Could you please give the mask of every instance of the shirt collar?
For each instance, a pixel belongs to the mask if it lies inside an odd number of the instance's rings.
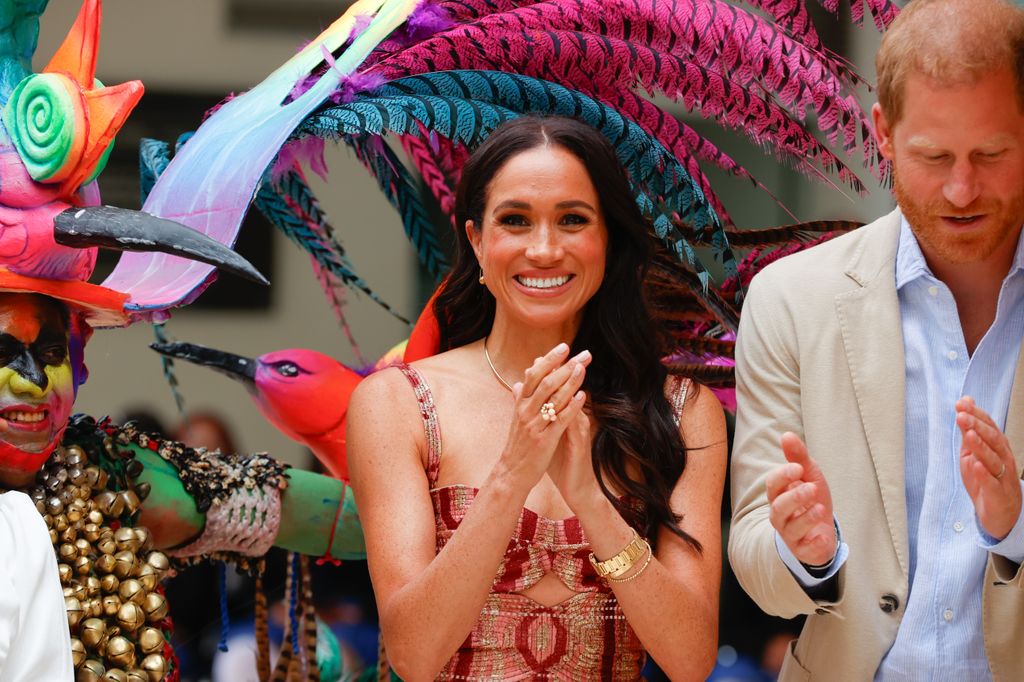
[[[901,216],[901,222],[896,259],[896,286],[897,290],[901,289],[904,285],[922,276],[934,277],[924,257],[919,244],[905,216]],[[1024,233],[1018,241],[1012,263],[1006,278],[1008,279],[1024,269]]]

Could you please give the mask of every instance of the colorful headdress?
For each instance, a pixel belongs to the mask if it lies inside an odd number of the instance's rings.
[[[3,43],[7,51],[0,54],[0,207],[0,291],[37,292],[65,301],[81,314],[75,317],[92,326],[120,326],[129,322],[133,298],[140,292],[112,281],[99,285],[87,283],[96,262],[96,247],[144,251],[165,250],[195,258],[260,281],[263,277],[228,247],[176,223],[135,211],[99,206],[99,194],[94,180],[104,167],[115,135],[144,91],[138,80],[107,88],[94,78],[100,26],[100,0],[86,0],[71,31],[42,73],[31,73],[30,61],[36,45],[38,17],[46,5],[45,1],[0,0],[10,30]]]
[[[333,301],[341,284],[374,294],[355,272],[302,175],[299,159],[322,172],[322,140],[337,139],[350,146],[399,213],[424,266],[438,278],[447,264],[430,216],[434,201],[448,214],[465,155],[497,125],[520,114],[538,112],[573,116],[594,125],[612,141],[631,178],[638,204],[680,266],[670,276],[688,282],[692,295],[674,326],[684,356],[698,372],[707,353],[729,356],[744,282],[774,248],[810,241],[830,231],[852,229],[852,223],[814,223],[757,231],[737,230],[702,169],[707,164],[760,185],[746,170],[643,93],[665,95],[701,116],[736,131],[809,176],[827,181],[830,173],[858,192],[862,182],[836,151],[863,147],[864,165],[882,179],[888,172],[874,145],[869,121],[853,94],[862,81],[846,62],[824,48],[801,1],[748,0],[752,11],[721,0],[360,0],[341,18],[257,87],[220,105],[169,163],[169,147],[152,142],[143,150],[154,185],[143,210],[174,218],[227,244],[233,239],[252,200],[280,229],[312,255],[315,270]],[[153,277],[175,277],[175,288],[161,287],[162,293],[188,301],[211,269],[160,255]],[[854,20],[863,21],[865,3],[880,29],[898,12],[891,0],[853,1]],[[695,247],[708,247],[727,273],[727,280],[716,287]],[[168,304],[163,296],[137,301],[138,315]],[[729,368],[704,368],[706,380],[729,381]],[[397,139],[408,156],[404,160],[382,138]],[[124,272],[115,272],[112,282],[135,282]],[[752,251],[743,262],[733,256],[736,248]],[[820,0],[834,13],[835,0]]]

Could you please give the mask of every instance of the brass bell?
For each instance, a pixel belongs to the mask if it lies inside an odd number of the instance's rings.
[[[103,609],[101,600],[97,598],[88,599],[90,607],[89,611],[89,615],[95,617],[99,617],[103,615]]]
[[[113,573],[123,580],[125,578],[130,576],[136,568],[136,559],[134,553],[130,551],[120,551],[114,555],[115,561],[113,569]]]
[[[144,655],[162,652],[166,641],[161,631],[153,627],[147,626],[141,629],[138,634],[138,644],[141,651]]]
[[[89,522],[96,525],[97,527],[101,525],[104,521],[104,517],[102,513],[97,509],[92,509],[87,516]]]
[[[149,496],[152,487],[150,483],[144,481],[136,485],[134,489],[140,499],[145,500]]]
[[[96,484],[95,488],[102,489],[106,488],[109,481],[109,474],[100,468],[99,473],[99,477]]]
[[[103,554],[114,555],[118,550],[117,545],[113,537],[104,536],[102,532],[96,544],[97,549]]]
[[[73,636],[70,641],[73,664],[76,668],[82,665],[82,664],[85,659],[86,653],[85,646],[81,640]]]
[[[56,545],[58,540],[58,535],[56,529],[49,529],[49,536],[51,541],[51,545]]]
[[[137,547],[147,551],[152,548],[152,536],[148,529],[141,527],[135,527],[134,530],[138,543]]]
[[[79,637],[82,643],[90,649],[97,650],[101,648],[100,645],[106,638],[106,627],[104,621],[99,618],[93,617],[82,620],[79,630]]]
[[[117,668],[112,668],[107,670],[103,677],[101,678],[101,682],[126,682],[129,680],[126,672]]]
[[[149,553],[146,559],[147,563],[155,568],[161,576],[170,568],[170,563],[166,555],[158,551],[154,551]]]
[[[84,524],[82,528],[82,534],[83,538],[90,542],[94,543],[97,542],[100,536],[100,526],[90,521],[90,522]]]
[[[108,595],[102,598],[101,603],[104,615],[108,617],[113,617],[118,614],[121,607],[120,599],[115,595]]]
[[[58,512],[54,517],[54,529],[58,531],[58,533],[62,533],[68,529],[69,525],[68,519],[66,515],[62,513]]]
[[[82,576],[88,576],[92,571],[92,560],[87,556],[79,556],[75,561],[75,569],[78,574]]]
[[[59,533],[59,537],[61,541],[66,543],[75,544],[78,537],[77,531],[74,526],[69,526],[63,531]]]
[[[116,493],[109,491],[104,491],[93,498],[97,506],[102,513],[109,518],[116,518],[121,516],[124,510],[124,500]]]
[[[146,596],[146,591],[137,579],[131,578],[121,582],[119,588],[119,596],[123,602],[134,602],[142,606]]]
[[[106,671],[105,667],[99,660],[90,658],[85,660],[82,665],[78,670],[76,674],[76,682],[99,682]]]
[[[100,580],[94,576],[90,576],[87,577],[85,582],[87,591],[90,597],[95,597],[99,595],[101,588]]]
[[[120,668],[125,669],[134,667],[135,663],[135,646],[128,639],[123,636],[118,635],[110,639],[106,648],[106,656],[107,660]]]
[[[137,548],[138,540],[133,528],[124,526],[114,532],[114,540],[119,551],[133,551]]]
[[[144,470],[142,462],[133,458],[126,464],[125,469],[128,476],[133,479],[138,478]]]
[[[114,574],[109,574],[102,576],[99,581],[102,591],[108,594],[117,592],[119,585],[119,579]]]
[[[146,596],[142,607],[149,622],[156,622],[166,617],[169,610],[167,602],[164,596],[157,592],[149,592]]]
[[[96,559],[95,564],[96,569],[101,573],[104,574],[112,573],[116,564],[116,561],[113,554],[103,553]]]
[[[146,619],[146,614],[140,606],[132,602],[122,604],[117,613],[117,620],[120,626],[129,632],[134,633],[139,627],[143,625]]]
[[[82,556],[88,555],[88,554],[92,548],[90,543],[84,538],[80,538],[72,541],[79,555]]]
[[[46,512],[52,516],[55,516],[63,511],[63,503],[61,502],[59,497],[46,498]]]
[[[67,613],[69,625],[73,628],[77,625],[82,615],[82,606],[80,601],[77,597],[71,596],[69,597],[65,597],[65,606]]]
[[[58,563],[58,571],[61,583],[66,584],[70,581],[73,575],[73,571],[72,567],[65,563]]]
[[[81,465],[87,463],[88,459],[83,449],[77,445],[70,445],[64,448],[65,454],[65,461],[70,465]]]
[[[144,670],[138,668],[127,671],[127,676],[128,682],[149,682],[150,678],[147,672]]]
[[[67,511],[67,518],[69,523],[74,524],[80,521],[82,517],[82,514],[80,510],[72,508]]]
[[[58,555],[59,561],[70,564],[72,564],[78,555],[78,551],[74,545],[65,542],[60,545],[58,549]]]
[[[156,570],[149,563],[145,563],[140,566],[138,573],[138,580],[146,591],[153,591],[159,582],[160,578]]]
[[[161,682],[167,672],[168,664],[162,655],[158,654],[150,654],[144,658],[141,663],[141,667],[149,676],[150,682]]]
[[[133,516],[138,509],[141,501],[137,494],[131,489],[120,491],[119,495],[124,506],[125,512]]]

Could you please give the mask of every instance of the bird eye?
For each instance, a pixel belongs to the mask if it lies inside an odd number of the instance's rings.
[[[294,363],[288,362],[282,362],[275,365],[275,369],[281,376],[288,377],[293,377],[298,375],[299,371],[298,367]]]

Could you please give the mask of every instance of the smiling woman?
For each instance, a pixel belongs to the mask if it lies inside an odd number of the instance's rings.
[[[725,430],[721,408],[714,396],[665,371],[663,333],[648,311],[643,290],[654,241],[610,143],[599,132],[573,119],[524,117],[500,126],[468,159],[456,197],[457,245],[455,264],[433,307],[440,331],[440,355],[370,375],[355,392],[350,406],[349,459],[387,651],[402,679],[523,679],[536,677],[637,680],[648,650],[673,679],[704,679],[714,662],[720,558],[719,513],[725,465]]]

